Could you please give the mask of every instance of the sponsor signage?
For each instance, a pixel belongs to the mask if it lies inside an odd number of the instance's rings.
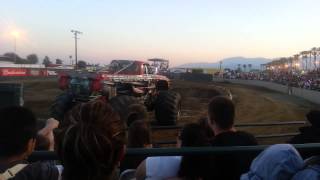
[[[26,69],[10,68],[2,68],[4,69],[0,69],[1,75],[2,76],[27,76],[27,71]]]

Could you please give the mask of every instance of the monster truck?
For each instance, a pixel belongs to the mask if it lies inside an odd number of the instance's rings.
[[[169,90],[169,79],[164,76],[158,75],[154,73],[154,68],[145,62],[129,60],[113,60],[105,69],[95,73],[79,72],[63,73],[59,75],[59,88],[63,90],[64,92],[56,98],[50,109],[52,117],[62,121],[64,115],[68,108],[79,102],[86,102],[98,98],[110,102],[115,111],[119,113],[121,119],[125,120],[126,122],[130,104],[144,104],[149,111],[155,110],[156,123],[159,125],[171,125],[175,124],[180,115],[181,99],[180,95],[173,91]]]
[[[156,74],[160,74],[162,75],[166,74],[169,70],[169,61],[164,59],[158,58],[151,58],[153,59],[148,59],[149,63],[150,61],[153,68],[154,66],[155,72]]]

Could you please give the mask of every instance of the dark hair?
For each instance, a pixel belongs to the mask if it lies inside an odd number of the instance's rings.
[[[89,180],[108,179],[112,174],[117,164],[120,160],[126,140],[126,128],[125,123],[121,121],[117,113],[113,111],[110,105],[100,101],[95,101],[78,105],[66,114],[65,118],[60,127],[56,132],[55,144],[57,153],[64,167],[62,175],[63,179],[71,180],[82,179]]]
[[[183,177],[185,179],[196,179],[202,177],[207,177],[207,174],[211,172],[208,170],[209,166],[207,164],[211,161],[205,156],[184,156],[181,161],[180,166],[180,170],[179,168],[178,175],[179,177]],[[180,137],[179,137],[182,142],[182,146],[185,147],[199,147],[210,146],[209,140],[206,135],[205,130],[198,124],[194,123],[190,123],[190,124],[185,125],[181,132]]]
[[[6,158],[26,152],[27,145],[29,140],[36,137],[37,133],[37,127],[36,125],[37,121],[33,113],[28,109],[23,107],[16,106],[12,107],[6,107],[0,109],[0,123],[1,121],[0,130],[0,158]]]
[[[133,104],[128,107],[129,114],[128,112],[127,123],[127,125],[130,126],[130,124],[137,120],[147,120],[148,116],[147,111],[145,106],[141,104]]]
[[[42,135],[38,134],[36,137],[36,141],[35,150],[38,151],[48,151],[50,148],[50,142],[48,138]]]
[[[185,125],[180,133],[179,139],[181,140],[181,146],[184,147],[198,147],[205,146],[209,145],[208,139],[204,130],[199,124],[195,123],[190,123]]]
[[[147,126],[145,122],[141,120],[135,120],[130,126],[128,132],[128,147],[135,148],[142,148],[147,144],[151,144],[151,134],[150,130]]]
[[[221,96],[216,96],[218,97],[214,97],[210,102],[208,107],[208,111],[209,117],[211,122],[217,124],[219,128],[223,129],[227,129],[232,127],[234,123],[235,109],[235,107],[233,103],[229,98]]]
[[[313,125],[311,126],[320,127],[320,111],[318,110],[311,110],[306,114],[307,120]]]
[[[212,139],[214,137],[214,133],[212,129],[209,125],[208,119],[204,117],[203,117],[199,119],[198,122],[200,126],[204,129],[206,136],[210,139]]]

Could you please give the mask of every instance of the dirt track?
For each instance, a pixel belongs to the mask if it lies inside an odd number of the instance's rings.
[[[304,100],[262,88],[231,84],[198,83],[181,81],[173,81],[173,89],[181,94],[183,100],[182,103],[182,118],[179,122],[180,125],[190,122],[195,122],[201,117],[206,117],[207,104],[211,98],[220,92],[216,90],[216,86],[225,87],[229,89],[233,95],[237,110],[236,117],[236,123],[255,122],[269,122],[286,121],[305,120],[304,115],[311,109],[315,108],[316,105]],[[51,103],[57,95],[62,92],[57,87],[57,80],[52,79],[48,80],[23,80],[24,84],[25,100],[25,106],[30,108],[41,118],[45,118],[49,117],[48,109],[49,109]],[[281,127],[270,127],[248,128],[243,128],[246,130],[256,134],[285,133],[297,131],[298,126],[283,126]],[[157,140],[173,140],[177,132],[173,131],[168,132],[163,131],[159,132],[155,132],[153,137]],[[284,139],[280,140],[272,140],[272,142],[280,142]]]
[[[266,89],[252,86],[248,86],[225,83],[196,83],[177,81],[174,86],[174,90],[178,91],[183,97],[183,110],[189,109],[187,110],[201,111],[201,113],[193,113],[193,120],[198,114],[206,115],[207,104],[211,98],[217,95],[216,87],[223,87],[229,89],[232,94],[234,102],[236,106],[236,121],[241,123],[252,122],[267,122],[290,121],[304,120],[304,115],[311,109],[316,108],[317,105],[297,97],[291,96]]]

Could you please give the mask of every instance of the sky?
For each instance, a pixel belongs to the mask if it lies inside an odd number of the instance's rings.
[[[2,0],[0,11],[0,54],[14,51],[14,38],[11,31],[18,31],[20,36],[16,38],[18,54],[23,57],[32,53],[37,53],[41,61],[46,54],[53,60],[60,58],[66,63],[70,63],[69,56],[74,56],[74,43],[73,36],[70,30],[75,29],[83,32],[78,42],[78,58],[94,63],[107,64],[113,59],[135,59],[144,60],[156,57],[169,59],[172,66],[193,62],[215,62],[224,58],[236,56],[273,58],[289,56],[311,48],[320,46],[320,15],[319,11],[320,1],[316,0],[211,0],[160,0],[156,1],[146,0],[51,0]]]

